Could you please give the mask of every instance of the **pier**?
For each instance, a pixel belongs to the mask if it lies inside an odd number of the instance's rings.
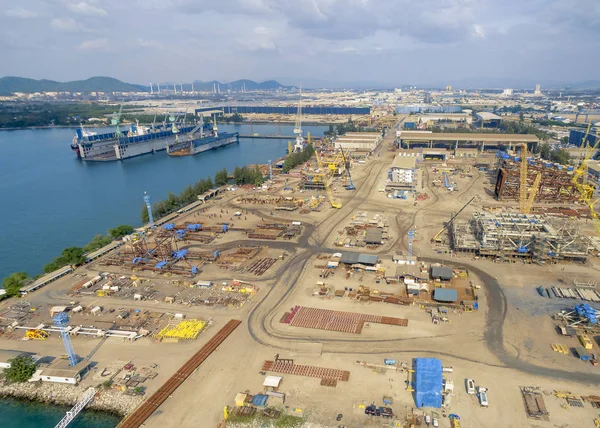
[[[253,134],[239,134],[239,138],[252,138],[273,139],[283,139],[294,140],[296,137],[292,135],[292,136],[281,135],[277,134],[259,134],[255,133]]]

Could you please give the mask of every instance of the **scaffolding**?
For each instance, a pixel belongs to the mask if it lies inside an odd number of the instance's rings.
[[[482,256],[491,256],[502,259],[508,257],[529,258],[537,262],[542,262],[555,260],[586,261],[589,247],[588,240],[580,234],[577,223],[569,219],[552,219],[544,216],[502,213],[498,214],[483,212],[473,214],[468,222],[454,222],[450,234],[452,247],[455,251],[472,252]]]
[[[556,203],[563,202],[572,202],[578,200],[579,196],[576,186],[572,181],[574,173],[574,168],[570,166],[565,166],[541,160],[527,160],[526,177],[526,189],[521,190],[523,164],[518,157],[513,158],[507,156],[500,159],[495,187],[495,194],[498,200],[505,201],[512,200],[519,201],[523,200],[523,194],[529,195],[532,190],[537,190],[534,194],[535,201]]]

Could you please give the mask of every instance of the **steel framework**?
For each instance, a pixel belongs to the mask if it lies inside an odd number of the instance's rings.
[[[53,317],[54,325],[60,330],[61,336],[63,340],[64,345],[69,361],[70,366],[74,366],[78,363],[78,359],[75,353],[67,327],[69,319],[67,313],[62,312]]]

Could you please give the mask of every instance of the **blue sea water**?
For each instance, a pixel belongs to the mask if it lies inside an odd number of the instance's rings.
[[[165,152],[137,157],[120,162],[100,163],[81,162],[69,148],[75,131],[71,129],[0,131],[0,279],[16,271],[24,271],[32,275],[40,273],[44,264],[58,255],[63,248],[74,245],[84,245],[95,235],[119,224],[141,225],[140,215],[143,204],[142,195],[147,190],[155,201],[167,198],[168,192],[179,193],[187,186],[203,178],[214,175],[217,170],[254,163],[266,163],[269,159],[274,160],[286,153],[287,141],[271,139],[242,139],[239,144],[231,145],[188,157],[169,157]],[[64,416],[65,408],[2,398],[0,402],[0,424],[1,428],[52,427]],[[235,131],[245,134],[274,134],[293,135],[293,125],[219,125],[220,131]],[[93,412],[83,412],[71,426],[75,428],[105,428],[117,426],[119,417]],[[307,125],[304,131],[320,137],[328,127]]]
[[[54,406],[38,403],[32,403],[8,398],[0,400],[0,425],[4,428],[52,428],[58,423],[69,409],[68,407],[58,406]],[[114,428],[119,422],[121,418],[113,415],[98,412],[84,411],[69,425],[69,428]]]
[[[59,255],[63,248],[74,245],[82,246],[94,236],[120,224],[139,226],[143,192],[148,191],[154,201],[164,199],[170,191],[177,194],[187,186],[209,176],[213,177],[217,170],[227,168],[230,172],[234,167],[254,163],[264,163],[284,155],[287,148],[287,140],[261,139],[242,139],[239,144],[231,145],[188,157],[170,157],[164,152],[137,157],[120,162],[96,163],[79,161],[70,149],[70,143],[75,131],[71,129],[0,131],[0,223],[2,232],[0,236],[0,279],[14,271],[24,271],[32,275],[40,273],[43,265]],[[237,131],[243,134],[255,133],[293,135],[293,125],[219,125],[220,131]],[[321,136],[326,127],[306,126],[303,131],[315,136]]]

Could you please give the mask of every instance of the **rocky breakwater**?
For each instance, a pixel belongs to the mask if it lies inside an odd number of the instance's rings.
[[[51,383],[29,382],[9,384],[3,381],[0,385],[0,397],[11,397],[45,403],[70,406],[74,405],[83,394],[88,387],[80,385],[67,385]],[[143,401],[143,397],[125,395],[120,391],[110,389],[100,388],[93,400],[86,408],[89,409],[111,413],[124,416],[130,413]]]

